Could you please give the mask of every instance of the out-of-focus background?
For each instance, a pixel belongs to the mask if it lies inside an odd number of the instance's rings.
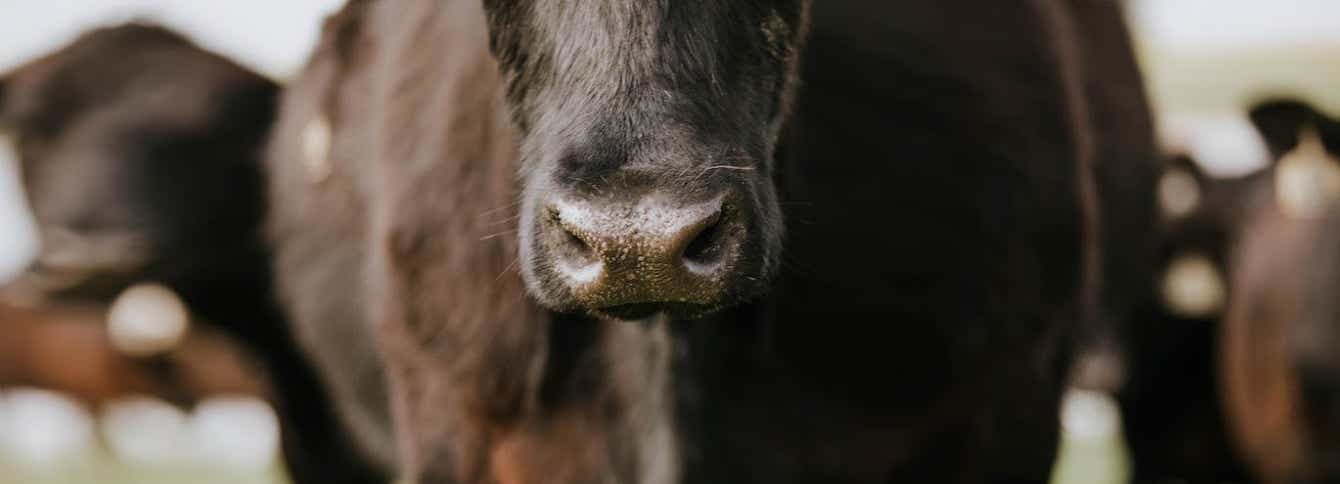
[[[97,408],[88,408],[62,395],[35,388],[6,388],[0,382],[0,484],[278,484],[286,482],[279,456],[278,429],[274,414],[264,402],[246,395],[219,395],[186,410],[149,397],[126,397]],[[190,36],[195,42],[280,81],[293,75],[302,65],[318,35],[322,18],[344,4],[339,0],[240,0],[214,1],[150,0],[0,0],[0,72],[60,47],[91,27],[141,19],[163,24]],[[18,187],[11,151],[0,133],[0,281],[26,265],[36,250],[36,238]]]
[[[1191,152],[1213,174],[1245,173],[1264,164],[1265,150],[1240,111],[1247,103],[1266,95],[1283,93],[1304,96],[1322,108],[1340,112],[1340,2],[1331,0],[1127,0],[1128,12],[1166,143]],[[262,484],[283,482],[274,416],[262,402],[243,397],[214,398],[186,411],[142,396],[126,399],[92,410],[54,393],[28,388],[0,388],[0,484],[84,484],[173,483]],[[0,0],[0,71],[58,47],[89,27],[132,19],[151,19],[191,35],[199,43],[281,81],[297,71],[316,37],[321,18],[339,7],[339,0],[231,0],[223,2],[168,0]],[[1107,395],[1073,391],[1061,412],[1066,437],[1054,482],[1094,484],[1122,482],[1125,474],[1118,410]],[[37,243],[16,182],[12,155],[0,144],[0,278],[7,277],[28,262]]]
[[[1251,143],[1256,137],[1241,112],[1248,103],[1270,94],[1288,94],[1306,98],[1319,108],[1333,112],[1340,108],[1340,17],[1340,2],[1329,0],[1284,0],[1269,2],[1249,0],[1127,0],[1128,14],[1141,55],[1148,86],[1166,138],[1190,150],[1215,174],[1229,175],[1249,171],[1265,163],[1263,147]]]

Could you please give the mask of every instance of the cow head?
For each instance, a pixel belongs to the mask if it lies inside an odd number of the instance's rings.
[[[87,31],[68,45],[0,76],[0,130],[15,143],[27,198],[41,229],[42,249],[37,261],[16,285],[46,293],[67,293],[90,297],[109,297],[136,280],[201,278],[206,269],[202,265],[256,244],[250,242],[261,214],[260,175],[255,159],[258,145],[272,118],[279,86],[201,48],[180,35],[157,26],[133,23]]]
[[[507,80],[507,102],[523,136],[520,174],[523,182],[520,229],[522,272],[532,296],[551,309],[631,320],[662,312],[685,317],[700,316],[746,300],[765,290],[780,261],[782,226],[772,160],[791,97],[797,61],[806,30],[807,0],[577,0],[485,0],[491,47]]]

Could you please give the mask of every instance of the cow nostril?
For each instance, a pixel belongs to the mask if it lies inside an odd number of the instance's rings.
[[[551,222],[559,231],[559,247],[564,258],[582,265],[589,264],[596,261],[598,256],[594,247],[583,237],[578,229],[567,224],[557,212],[552,212],[551,217]]]
[[[571,255],[576,256],[583,260],[593,260],[595,257],[595,250],[581,237],[568,227],[560,225],[565,243]]]
[[[712,265],[721,258],[722,245],[720,239],[724,236],[725,228],[720,217],[715,217],[706,224],[685,247],[682,257],[689,263],[701,266],[708,266]]]
[[[539,228],[542,276],[552,276],[573,309],[587,309],[615,319],[639,319],[657,312],[669,311],[682,315],[695,314],[723,297],[735,259],[741,247],[744,228],[734,213],[719,200],[690,204],[677,203],[673,198],[649,196],[626,204],[555,200]]]

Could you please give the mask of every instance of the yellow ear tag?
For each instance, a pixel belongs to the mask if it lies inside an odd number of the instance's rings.
[[[1170,219],[1175,219],[1185,217],[1194,211],[1200,203],[1201,191],[1198,183],[1193,174],[1183,168],[1175,168],[1165,172],[1158,183],[1158,195],[1160,208],[1165,216]]]

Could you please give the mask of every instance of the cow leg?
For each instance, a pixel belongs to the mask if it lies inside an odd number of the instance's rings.
[[[981,397],[986,407],[976,413],[969,436],[975,440],[964,459],[959,461],[961,466],[980,461],[981,476],[965,481],[999,484],[1041,484],[1049,482],[1059,447],[1060,426],[1059,411],[1065,387],[1065,376],[1070,365],[1070,352],[1066,344],[1050,351],[1042,349],[1053,345],[1041,341],[1066,341],[1065,337],[1051,336],[1033,340],[1036,360],[1003,365],[988,373],[988,384],[984,386],[989,393]],[[1062,333],[1068,333],[1062,325]]]
[[[983,477],[978,481],[996,484],[1043,484],[1049,482],[1058,451],[1060,429],[1058,415],[1061,393],[1060,385],[1040,386],[1038,391],[1018,391],[1012,395],[1003,395],[994,412],[977,422],[977,434],[983,439]]]
[[[282,452],[291,480],[295,484],[384,484],[392,481],[387,472],[371,462],[356,446],[356,440],[342,423],[329,396],[312,368],[292,350],[275,350],[267,354],[267,367],[274,393],[273,401],[280,424]]]
[[[282,451],[291,481],[295,484],[386,484],[391,479],[375,466],[367,462],[358,450],[351,446],[352,438],[337,429],[338,423],[330,407],[282,401],[277,401],[276,405],[279,409]],[[291,394],[279,398],[298,398]]]
[[[461,469],[473,462],[478,463],[483,456],[467,454],[486,445],[480,433],[469,431],[468,421],[457,418],[459,406],[451,403],[451,396],[440,379],[441,374],[414,368],[409,364],[388,362],[393,415],[398,432],[405,483],[411,484],[456,484],[470,481],[458,479],[457,475],[482,474],[483,468]]]
[[[1036,402],[1040,411],[1014,405],[1035,398],[1011,398],[1016,402],[998,403],[995,409],[985,412],[978,418],[963,425],[941,430],[936,441],[889,477],[886,482],[890,484],[922,483],[926,482],[968,484],[1043,484],[1049,482],[1059,442],[1059,427],[1055,413],[1044,411],[1059,405],[1059,398]]]

